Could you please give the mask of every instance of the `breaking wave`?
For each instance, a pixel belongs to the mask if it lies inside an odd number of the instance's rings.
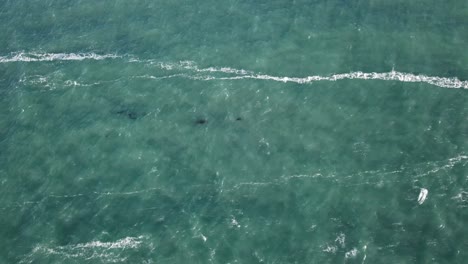
[[[31,253],[21,260],[20,263],[33,263],[38,258],[55,259],[81,261],[93,259],[100,262],[111,263],[125,263],[129,254],[128,250],[136,250],[140,248],[145,238],[143,235],[138,237],[126,237],[113,242],[109,242],[93,241],[86,243],[75,244],[63,246],[55,246],[38,245],[33,249]]]
[[[178,74],[160,77],[146,75],[147,78],[156,79],[171,78],[178,77],[204,81],[219,80],[234,80],[251,79],[275,81],[285,83],[289,82],[301,84],[308,84],[320,81],[336,81],[348,79],[371,80],[396,81],[410,83],[425,83],[444,88],[455,88],[468,89],[468,81],[462,81],[455,77],[450,78],[433,76],[421,75],[397,71],[393,70],[389,72],[369,72],[369,73],[358,71],[346,73],[334,74],[326,76],[318,75],[314,75],[303,77],[275,76],[261,73],[256,73],[252,71],[227,67],[216,67],[200,68],[195,62],[189,61],[182,61],[178,63],[165,63],[152,61],[149,63],[157,65],[161,69],[172,71],[177,70],[187,70],[197,74]],[[133,58],[132,62],[145,62]],[[226,76],[219,76],[219,74],[225,74]],[[209,74],[218,74],[217,76]]]
[[[102,60],[112,58],[119,58],[120,56],[113,54],[107,54],[101,55],[94,53],[38,53],[32,52],[30,53],[20,52],[18,53],[13,53],[8,56],[0,56],[0,63],[21,62],[31,62],[54,61],[70,61],[93,60]]]
[[[446,88],[455,88],[468,89],[468,81],[463,81],[455,77],[440,77],[401,72],[393,70],[389,72],[367,72],[355,71],[347,73],[343,73],[327,75],[314,75],[303,77],[277,76],[241,69],[237,69],[229,67],[213,67],[201,68],[195,62],[189,61],[181,61],[177,63],[167,63],[154,60],[141,60],[133,56],[127,55],[122,56],[114,54],[107,54],[101,55],[94,53],[50,53],[20,52],[5,56],[0,56],[0,63],[23,62],[64,61],[99,60],[122,58],[128,63],[142,63],[152,65],[166,72],[168,71],[172,73],[171,75],[159,76],[154,76],[147,74],[138,77],[151,79],[180,78],[184,78],[201,81],[224,80],[235,80],[250,79],[274,81],[286,83],[309,84],[314,82],[327,81],[336,81],[348,79],[369,80],[395,81],[409,83],[425,83],[436,86]]]
[[[336,74],[329,76],[321,76],[319,75],[303,77],[283,77],[267,75],[263,74],[223,77],[205,76],[193,77],[193,79],[200,80],[233,80],[248,79],[269,80],[287,83],[290,82],[301,84],[307,84],[319,81],[335,81],[347,79],[374,80],[395,81],[417,83],[427,83],[436,86],[446,88],[457,88],[468,89],[468,81],[462,81],[457,78],[451,78],[437,77],[400,72],[394,71],[381,73],[373,72],[369,73],[359,72],[355,72]]]

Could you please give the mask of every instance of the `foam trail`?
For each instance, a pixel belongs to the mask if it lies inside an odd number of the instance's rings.
[[[47,258],[49,261],[55,259],[57,256],[62,258],[62,260],[73,260],[73,262],[81,263],[94,260],[100,263],[128,263],[127,259],[132,251],[141,250],[153,250],[153,247],[144,243],[146,237],[142,236],[136,237],[127,237],[111,242],[103,242],[96,240],[86,243],[74,244],[62,246],[58,246],[39,244],[27,255],[18,263],[35,263],[38,257]]]
[[[36,52],[26,53],[21,52],[19,53],[13,53],[9,56],[0,56],[0,63],[23,62],[30,62],[53,61],[71,61],[94,60],[100,60],[109,59],[120,58],[120,56],[113,54],[107,54],[101,55],[94,53],[34,53]]]
[[[190,61],[183,61],[179,63],[179,64],[181,68],[191,70],[197,72],[208,72],[219,73],[217,72],[224,73],[241,75],[254,74],[254,72],[245,70],[243,69],[238,69],[227,67],[223,67],[219,68],[215,67],[202,68],[200,69],[194,62]]]
[[[291,82],[301,84],[307,84],[318,81],[335,81],[347,79],[372,80],[378,80],[414,83],[425,83],[436,86],[446,88],[455,88],[468,89],[468,81],[462,81],[455,77],[450,78],[415,74],[395,71],[385,72],[380,73],[376,72],[365,73],[360,71],[330,75],[326,76],[315,75],[304,77],[275,76],[258,73],[242,69],[238,69],[227,67],[216,67],[200,68],[194,61],[181,61],[177,63],[168,63],[158,62],[154,60],[141,60],[126,54],[127,62],[134,63],[134,62],[155,64],[161,69],[171,71],[190,71],[194,75],[178,73],[168,76],[157,77],[148,75],[138,76],[147,78],[158,79],[180,77],[195,80],[201,80],[205,81],[214,80],[232,80],[251,79],[277,81],[286,83]],[[28,53],[20,52],[18,53],[13,53],[9,56],[0,56],[0,63],[23,62],[58,61],[106,60],[105,59],[125,58],[115,54],[107,54],[101,55],[94,53]],[[225,73],[225,76],[220,75]],[[209,74],[216,74],[214,76]]]
[[[211,75],[179,76],[195,80],[235,80],[248,79],[269,80],[287,83],[288,82],[292,82],[300,84],[306,84],[318,81],[335,81],[347,79],[374,80],[397,81],[402,82],[425,83],[444,88],[457,88],[468,89],[468,81],[462,81],[455,77],[450,78],[422,75],[418,75],[410,73],[400,72],[393,70],[389,72],[384,72],[380,73],[376,72],[365,73],[360,71],[329,75],[331,76],[324,76],[316,75],[304,77],[270,76],[270,75],[257,73],[242,69],[238,69],[227,67],[215,67],[201,68],[197,66],[195,62],[191,61],[181,61],[178,63],[157,63],[161,69],[170,70],[189,70],[198,73],[222,73],[234,75],[235,76],[213,76]]]
[[[204,76],[197,76],[191,77],[191,79],[208,81],[209,80],[231,80],[252,79],[276,81],[285,83],[290,82],[301,84],[307,84],[318,81],[335,81],[347,79],[374,80],[379,80],[418,83],[427,83],[436,86],[446,88],[455,88],[468,89],[468,81],[462,81],[457,78],[433,77],[435,76],[418,75],[402,72],[393,71],[381,73],[373,72],[369,73],[359,72],[353,72],[340,74],[336,74],[329,76],[322,76],[318,75],[303,77],[290,77],[274,76],[262,74],[255,74],[236,76],[226,77]]]
[[[159,76],[145,75],[139,76],[135,76],[132,78],[147,79],[159,80],[166,79],[180,77],[190,78],[190,76],[188,76],[185,74],[172,74],[174,75]]]
[[[233,74],[240,75],[255,74],[255,72],[242,69],[237,69],[229,67],[216,67],[200,68],[195,62],[191,61],[180,61],[176,63],[164,62],[160,62],[152,60],[141,60],[133,58],[128,61],[131,62],[148,63],[152,65],[156,65],[158,67],[162,69],[171,71],[172,70],[188,70],[193,72],[202,73],[220,73]]]
[[[118,240],[114,242],[108,242],[94,241],[86,243],[78,244],[77,244],[71,247],[76,248],[97,248],[116,249],[135,248],[139,247],[142,242],[141,240],[144,236],[140,236],[138,237],[128,237]],[[63,247],[58,247],[61,248],[65,248]]]

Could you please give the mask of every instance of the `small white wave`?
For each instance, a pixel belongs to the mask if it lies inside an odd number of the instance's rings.
[[[235,218],[234,216],[231,216],[230,226],[233,227],[240,228],[241,226]]]
[[[323,246],[322,249],[323,252],[332,253],[336,253],[337,249],[337,247],[336,246],[326,245],[327,246]]]
[[[138,248],[142,242],[141,240],[144,236],[141,236],[137,237],[128,237],[118,240],[114,242],[110,242],[92,241],[92,242],[77,244],[70,247],[74,248],[95,248],[116,249],[137,248]],[[58,247],[61,248],[63,247]]]
[[[414,176],[418,178],[441,172],[442,171],[446,171],[451,169],[456,165],[460,164],[461,162],[464,166],[468,161],[468,156],[460,154],[459,156],[452,158],[449,159],[445,161],[434,162],[433,164],[429,164],[435,168],[433,168],[422,173],[416,174],[418,175]],[[442,165],[440,163],[447,163]]]
[[[85,87],[89,87],[104,84],[102,83],[114,82],[112,81],[105,81],[89,83],[82,83],[75,80],[62,80],[62,76],[58,75],[52,75],[46,76],[37,75],[25,76],[20,79],[19,83],[26,85],[31,85],[37,88],[46,88],[49,90],[54,90],[58,88],[69,87],[78,87],[80,86]]]
[[[338,248],[345,248],[345,235],[344,233],[340,233],[335,239],[334,242],[330,243],[328,243],[325,245],[321,246],[321,248],[323,252],[332,253],[334,254],[335,253],[340,249]],[[347,258],[351,256],[350,254],[353,254],[353,251],[352,251],[345,253],[345,257]],[[356,250],[355,254],[357,254],[358,251]]]
[[[63,246],[57,246],[53,247],[44,245],[38,245],[33,249],[31,253],[21,260],[20,263],[32,263],[40,255],[47,257],[59,256],[65,259],[87,260],[94,259],[107,263],[119,263],[126,262],[127,258],[126,253],[125,255],[126,250],[134,250],[140,247],[143,242],[144,236],[137,237],[128,237],[112,242],[108,242],[94,241],[86,243],[75,244]]]
[[[117,58],[121,57],[114,54],[107,54],[101,55],[94,53],[43,53],[29,52],[31,53],[23,52],[13,53],[8,56],[0,56],[0,63],[23,62],[30,62],[53,61],[70,61],[93,60],[101,60],[113,58]]]
[[[64,195],[56,195],[52,194],[47,197],[54,198],[73,198],[78,197],[85,196],[85,194],[80,194]]]
[[[185,78],[189,78],[191,77],[185,74],[172,74],[174,75],[159,76],[147,75],[135,76],[132,78],[143,79],[149,79],[158,80],[174,78],[179,77]]]
[[[165,63],[161,62],[155,63],[161,68],[167,70],[185,69],[188,70],[195,72],[202,73],[210,72],[211,73],[223,73],[230,74],[243,75],[254,74],[254,72],[242,69],[237,69],[229,67],[216,67],[200,68],[195,62],[191,61],[181,61],[177,63]]]
[[[228,67],[212,67],[202,68],[192,61],[182,61],[174,63],[166,62],[161,62],[154,60],[141,60],[130,55],[121,56],[114,54],[105,54],[101,55],[94,53],[51,53],[20,52],[13,53],[8,56],[0,56],[0,63],[21,62],[60,61],[102,60],[106,59],[127,58],[124,62],[135,63],[144,63],[154,65],[165,71],[177,71],[173,75],[157,77],[149,75],[137,76],[140,78],[161,79],[177,77],[203,81],[220,80],[238,80],[247,79],[266,80],[287,83],[289,82],[301,84],[308,84],[320,81],[336,81],[348,79],[393,81],[409,83],[425,83],[444,88],[455,88],[468,89],[468,81],[462,81],[455,77],[440,77],[401,72],[393,70],[389,72],[365,72],[359,71],[328,75],[314,75],[303,77],[277,76],[259,73],[243,69],[239,69]],[[183,70],[186,74],[180,73]],[[188,75],[185,71],[189,71]]]
[[[241,187],[247,186],[248,187],[260,187],[273,185],[278,183],[272,182],[242,182],[235,185],[234,188],[237,189]]]
[[[337,242],[341,247],[345,247],[345,234],[341,233],[340,233],[335,240],[335,242]]]
[[[307,84],[318,81],[335,81],[347,79],[374,80],[396,81],[401,82],[422,83],[426,83],[440,87],[447,88],[457,88],[468,89],[468,81],[462,81],[455,77],[442,77],[422,75],[418,75],[410,73],[400,72],[393,70],[389,72],[370,72],[368,73],[360,71],[345,73],[335,74],[328,76],[315,75],[303,77],[276,76],[258,73],[252,71],[241,69],[237,69],[229,67],[216,67],[200,68],[194,61],[181,61],[177,63],[165,63],[159,62],[155,63],[162,69],[167,70],[179,70],[183,69],[192,71],[196,73],[221,73],[234,75],[236,76],[188,75],[179,76],[185,78],[208,81],[213,80],[236,80],[249,79],[268,80],[287,83],[290,82],[301,84]],[[152,65],[156,62],[151,61]]]
[[[453,200],[455,200],[455,202],[459,204],[459,206],[464,208],[467,207],[468,207],[468,192],[463,190],[456,195],[450,198]]]
[[[345,257],[346,259],[350,258],[354,258],[356,257],[358,252],[360,252],[355,248],[353,248],[353,249],[345,253]]]
[[[145,189],[137,190],[125,192],[109,192],[111,191],[103,192],[94,192],[94,194],[96,194],[100,196],[120,196],[131,195],[135,195],[145,193],[160,191],[162,189],[158,188],[154,187],[155,188],[151,188]]]
[[[297,179],[306,178],[315,178],[322,177],[324,176],[320,173],[316,173],[314,174],[304,174],[288,175],[284,175],[280,177],[284,179],[285,180]]]
[[[347,79],[375,80],[393,81],[415,83],[425,83],[444,88],[455,88],[468,89],[468,81],[462,81],[454,77],[453,78],[437,77],[400,72],[394,71],[381,73],[373,72],[369,73],[359,72],[355,72],[336,74],[329,76],[322,76],[318,75],[303,77],[294,77],[274,76],[263,74],[246,75],[222,77],[210,76],[192,76],[191,79],[208,81],[213,80],[236,80],[249,79],[268,80],[287,83],[290,82],[301,84],[307,84],[319,81],[335,81]]]

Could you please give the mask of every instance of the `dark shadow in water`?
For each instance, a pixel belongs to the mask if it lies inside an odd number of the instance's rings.
[[[139,119],[147,115],[147,113],[145,112],[140,112],[129,108],[126,108],[119,110],[114,113],[117,114],[121,116],[126,117],[129,119],[134,120]]]
[[[195,124],[199,125],[203,125],[207,123],[208,121],[207,119],[203,118],[198,118],[195,122]]]

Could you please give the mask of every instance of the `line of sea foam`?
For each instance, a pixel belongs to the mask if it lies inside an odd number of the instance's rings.
[[[274,76],[266,74],[262,74],[242,69],[238,69],[227,67],[216,67],[200,68],[194,61],[181,61],[177,63],[170,63],[158,62],[154,60],[142,60],[130,56],[128,62],[141,62],[155,64],[165,70],[188,70],[202,75],[181,75],[176,77],[207,81],[212,80],[235,80],[248,79],[267,80],[287,83],[290,82],[301,84],[307,84],[319,81],[335,81],[347,79],[374,80],[394,81],[412,83],[425,83],[444,88],[455,88],[468,89],[468,81],[462,81],[455,77],[442,77],[422,75],[418,75],[410,73],[400,72],[393,70],[389,72],[370,72],[368,73],[359,71],[353,72],[329,75],[330,76],[315,75],[304,77]],[[71,61],[79,61],[88,59],[95,60],[122,58],[122,56],[111,54],[100,55],[95,53],[26,53],[14,53],[9,56],[0,57],[0,63],[17,62],[56,61],[54,60]],[[223,76],[203,75],[213,73],[230,74],[230,76]]]
[[[248,79],[267,80],[287,83],[289,82],[301,84],[308,84],[320,81],[335,81],[347,79],[374,80],[395,81],[413,83],[425,83],[444,88],[455,88],[468,89],[468,81],[462,81],[455,77],[450,78],[421,75],[417,75],[410,73],[392,71],[390,72],[385,72],[381,73],[373,72],[368,73],[362,72],[354,72],[338,74],[327,76],[316,75],[312,76],[302,77],[273,76],[264,74],[255,74],[235,76],[219,77],[207,75],[205,76],[194,76],[190,79],[207,81],[214,80],[237,80]]]
[[[68,246],[74,249],[81,248],[95,248],[116,249],[137,248],[139,247],[142,242],[143,236],[138,236],[140,237],[128,237],[112,242],[108,242],[94,241],[86,243],[76,244],[77,245]],[[66,248],[64,247],[58,247],[61,248]]]
[[[144,243],[146,236],[140,236],[136,237],[127,237],[111,242],[104,242],[97,240],[85,243],[67,245],[63,246],[52,246],[39,244],[27,255],[18,263],[33,263],[40,256],[48,258],[55,256],[60,256],[64,259],[74,259],[77,261],[82,262],[86,260],[95,260],[101,263],[119,263],[126,262],[130,253],[126,250],[137,250],[142,246],[143,246],[150,250],[154,250],[153,246]]]
[[[25,52],[16,52],[18,53],[13,53],[7,56],[0,56],[0,63],[23,62],[31,62],[54,61],[70,61],[93,60],[99,60],[120,58],[120,56],[113,54],[107,54],[101,55],[94,53],[47,53]]]
[[[287,83],[290,82],[301,84],[307,84],[318,81],[335,81],[347,79],[374,80],[394,81],[416,83],[427,83],[436,86],[446,88],[455,88],[468,89],[468,81],[462,81],[455,77],[441,77],[424,75],[420,75],[392,70],[389,72],[370,72],[368,73],[360,71],[330,75],[328,76],[315,75],[304,77],[275,76],[264,74],[256,73],[252,71],[241,69],[237,69],[229,67],[216,67],[200,68],[194,61],[181,61],[178,63],[158,63],[159,67],[166,70],[183,69],[198,73],[217,73],[234,74],[234,76],[214,76],[210,75],[192,76],[178,76],[197,80],[233,80],[250,79],[267,80]]]

